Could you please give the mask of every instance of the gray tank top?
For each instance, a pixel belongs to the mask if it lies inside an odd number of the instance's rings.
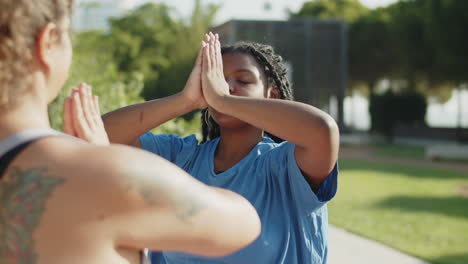
[[[53,136],[66,135],[51,129],[27,129],[29,130],[22,131],[16,134],[10,136],[0,142],[0,180],[10,164],[15,158],[19,154],[28,146],[32,143],[40,139],[46,137]]]

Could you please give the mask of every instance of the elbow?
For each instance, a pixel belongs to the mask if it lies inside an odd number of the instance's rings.
[[[331,116],[327,115],[327,116],[323,118],[322,125],[323,129],[324,127],[325,132],[332,136],[334,135],[339,137],[339,129],[338,125],[335,120]]]
[[[327,115],[322,121],[321,130],[322,137],[325,141],[321,141],[327,144],[330,148],[330,152],[333,153],[338,153],[340,132],[339,127],[335,120],[330,116]]]
[[[253,242],[258,238],[261,233],[261,221],[259,216],[255,208],[245,199],[245,206],[241,212],[236,216],[243,216],[242,222],[236,227],[241,235],[235,249],[232,251],[236,251],[247,246]]]
[[[242,198],[244,200],[234,209],[233,207],[225,206],[224,211],[216,221],[220,224],[216,224],[218,228],[214,229],[212,234],[216,237],[212,238],[215,241],[213,251],[208,255],[215,257],[217,257],[229,255],[249,245],[258,238],[261,232],[261,222],[256,210],[248,201]]]

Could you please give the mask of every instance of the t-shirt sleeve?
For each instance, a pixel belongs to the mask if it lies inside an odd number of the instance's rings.
[[[337,164],[321,185],[316,193],[314,192],[305,178],[299,167],[295,158],[295,145],[289,142],[283,142],[277,147],[270,151],[269,155],[271,170],[274,177],[277,177],[277,180],[280,184],[281,193],[286,196],[284,199],[293,199],[295,203],[301,206],[305,213],[309,213],[331,200],[335,195],[337,191],[338,168]]]
[[[192,156],[198,145],[198,141],[194,135],[182,138],[174,134],[169,135],[163,134],[156,135],[150,132],[146,132],[148,133],[143,134],[139,139],[142,149],[149,151],[158,155],[164,158],[169,161],[181,166]]]

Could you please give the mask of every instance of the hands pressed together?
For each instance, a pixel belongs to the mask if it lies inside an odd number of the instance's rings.
[[[203,109],[209,106],[216,108],[221,104],[219,103],[223,97],[230,94],[228,85],[224,78],[222,57],[221,52],[221,47],[218,34],[214,34],[210,32],[206,34],[201,44],[195,64],[184,89],[181,93],[189,105],[193,106],[194,109]],[[92,95],[91,87],[83,83],[77,88],[72,90],[72,95],[65,99],[64,120],[64,132],[68,134],[98,145],[109,145],[109,138],[106,132],[103,121],[100,114],[98,97]]]
[[[109,141],[100,113],[98,97],[92,95],[91,88],[89,85],[82,83],[77,89],[73,89],[70,97],[66,98],[64,110],[64,132],[68,134],[82,139],[94,144],[101,145],[109,145]]]
[[[230,94],[228,85],[224,78],[222,56],[221,51],[221,47],[218,34],[212,34],[211,32],[207,34],[202,42],[196,62],[193,70],[182,93],[197,109],[203,109],[209,106],[215,107],[220,99],[224,96]]]

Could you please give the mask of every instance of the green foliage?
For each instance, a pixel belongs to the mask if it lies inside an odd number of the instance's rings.
[[[427,108],[427,103],[425,97],[420,94],[413,92],[407,92],[400,94],[394,94],[391,90],[382,95],[371,95],[369,109],[371,116],[371,123],[372,125],[371,130],[384,134],[388,139],[392,140],[395,126],[400,123],[407,124],[425,124],[425,116]]]
[[[393,102],[407,96],[390,93],[383,96],[377,96],[376,88],[382,80],[388,80],[393,91],[400,93],[419,93],[429,97],[436,98],[440,102],[446,102],[451,98],[453,90],[468,82],[468,15],[468,1],[456,0],[402,0],[383,8],[367,10],[356,0],[318,0],[306,2],[297,13],[291,15],[291,17],[341,18],[349,23],[349,86],[353,89],[363,90],[363,86],[368,88],[364,94],[369,94],[371,99],[370,111],[372,124],[372,130],[382,132],[391,138],[393,128],[396,123],[402,121],[406,117],[413,120],[421,120],[425,111],[425,100],[412,98],[415,103],[406,108],[403,102]],[[402,108],[407,114],[401,114]],[[414,112],[418,117],[412,116]]]
[[[145,4],[126,16],[111,20],[111,35],[118,44],[113,55],[117,59],[118,70],[122,72],[135,71],[142,72],[145,77],[145,87],[143,95],[146,100],[172,95],[183,88],[192,68],[203,36],[212,24],[215,14],[219,7],[211,5],[204,8],[199,0],[197,0],[191,17],[187,24],[184,20],[177,20],[171,17],[171,8],[163,4]]]
[[[79,33],[74,36],[74,57],[69,79],[57,98],[49,107],[49,112],[52,128],[61,129],[63,121],[63,103],[73,87],[77,87],[81,82],[85,82],[93,86],[93,93],[99,96],[100,100],[101,112],[105,113],[127,105],[143,101],[142,95],[146,99],[160,98],[174,94],[183,88],[194,63],[202,37],[211,25],[219,6],[212,5],[204,6],[197,0],[191,17],[187,21],[173,18],[171,8],[163,4],[156,4],[148,3],[121,17],[110,19],[111,28],[109,32],[92,31]],[[187,129],[193,131],[192,126],[176,120],[161,128],[165,132]]]
[[[400,1],[386,7],[367,11],[357,0],[319,0],[306,2],[298,13],[292,14],[293,17],[341,18],[349,23],[349,60],[350,82],[351,87],[359,87],[363,84],[367,85],[372,95],[378,82],[385,79],[397,81],[406,84],[400,89],[418,91],[428,96],[435,96],[443,102],[449,100],[452,90],[461,84],[468,82],[468,74],[466,70],[468,66],[468,15],[468,1],[452,0],[422,0]]]
[[[343,19],[346,21],[353,21],[361,16],[369,10],[364,6],[357,0],[317,0],[315,1],[309,1],[304,3],[300,10],[296,13],[292,13],[291,16],[293,18],[304,17],[308,17],[324,19]]]
[[[361,83],[366,84],[370,90],[370,94],[375,94],[374,90],[379,80],[386,76],[391,75],[396,67],[398,50],[395,44],[396,40],[391,38],[391,29],[389,23],[390,17],[389,12],[383,9],[378,9],[358,18],[352,23],[349,26],[349,71],[352,88]]]
[[[136,72],[120,73],[114,61],[113,56],[109,47],[112,43],[108,36],[100,32],[86,32],[77,34],[74,38],[74,56],[70,74],[67,82],[55,100],[49,106],[49,115],[52,127],[59,130],[63,127],[63,107],[65,98],[70,95],[71,89],[77,87],[80,83],[85,82],[89,84],[93,87],[93,94],[99,96],[101,114],[128,105],[143,101],[140,94],[143,88],[143,74]]]

